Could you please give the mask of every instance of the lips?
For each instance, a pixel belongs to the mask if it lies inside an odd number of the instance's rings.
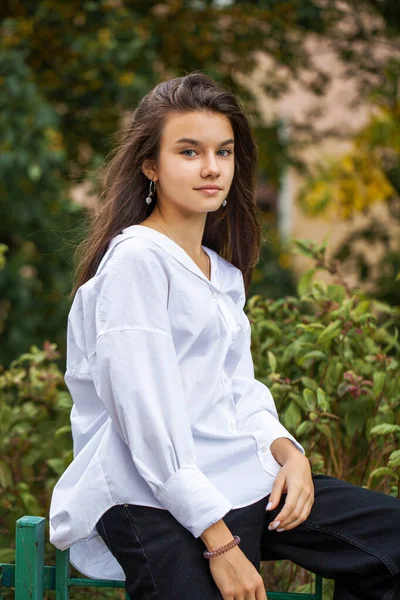
[[[204,186],[199,188],[194,188],[197,190],[220,190],[222,189],[218,186]]]

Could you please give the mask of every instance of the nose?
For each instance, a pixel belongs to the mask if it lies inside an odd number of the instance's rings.
[[[210,176],[215,177],[219,176],[220,172],[218,163],[217,158],[214,153],[215,152],[211,152],[207,154],[206,153],[202,167],[202,177]]]

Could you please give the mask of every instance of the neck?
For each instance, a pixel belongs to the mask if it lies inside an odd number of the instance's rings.
[[[193,216],[190,220],[182,218],[178,219],[164,216],[156,207],[149,217],[150,223],[157,224],[177,243],[183,248],[192,259],[198,260],[203,258],[202,241],[204,231],[206,215],[200,215],[198,219],[194,221]]]

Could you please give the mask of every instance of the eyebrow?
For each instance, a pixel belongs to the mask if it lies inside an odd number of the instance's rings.
[[[195,145],[202,146],[202,143],[198,140],[193,139],[189,138],[181,138],[177,140],[176,140],[175,144],[188,143]],[[234,143],[234,138],[230,138],[226,140],[222,142],[221,142],[220,146],[228,145],[229,144]]]

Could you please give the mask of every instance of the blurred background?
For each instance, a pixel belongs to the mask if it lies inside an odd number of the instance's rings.
[[[0,362],[5,365],[33,344],[41,345],[46,338],[65,346],[65,320],[69,305],[65,297],[71,286],[71,268],[77,230],[86,210],[93,210],[97,198],[92,176],[114,144],[112,136],[144,94],[160,80],[200,69],[239,92],[252,121],[261,156],[257,197],[263,214],[266,240],[259,265],[254,275],[252,292],[275,297],[294,290],[294,282],[307,265],[307,260],[290,256],[291,238],[328,239],[329,252],[343,258],[347,277],[393,303],[398,302],[400,293],[393,276],[400,268],[399,240],[400,138],[399,122],[400,18],[396,0],[365,0],[336,2],[320,0],[209,1],[127,2],[116,0],[69,2],[2,0],[0,11],[0,78],[1,92],[0,201],[1,205],[0,241],[7,246],[0,284]]]
[[[2,516],[7,524],[0,535],[0,562],[13,559],[11,520],[23,514],[45,514],[51,487],[72,457],[68,418],[71,402],[62,380],[65,358],[66,321],[70,303],[66,297],[72,286],[73,255],[86,214],[96,208],[97,196],[95,173],[114,145],[114,134],[148,90],[160,81],[199,69],[238,92],[250,117],[260,153],[257,200],[262,213],[264,240],[249,294],[273,300],[297,294],[299,279],[311,270],[312,252],[293,253],[295,238],[326,244],[326,257],[339,268],[343,283],[391,307],[399,307],[400,287],[396,276],[400,269],[400,13],[397,0],[259,0],[168,0],[164,2],[110,0],[74,1],[37,0],[33,2],[2,0],[0,7],[0,337],[0,414],[4,432],[0,432],[0,483]],[[337,281],[337,269],[324,269],[317,276],[329,285]],[[21,462],[6,459],[10,450],[20,454]],[[43,436],[52,438],[46,451],[43,447]],[[107,597],[93,591],[85,596]],[[57,435],[49,434],[49,422]],[[39,434],[37,446],[31,441]]]

